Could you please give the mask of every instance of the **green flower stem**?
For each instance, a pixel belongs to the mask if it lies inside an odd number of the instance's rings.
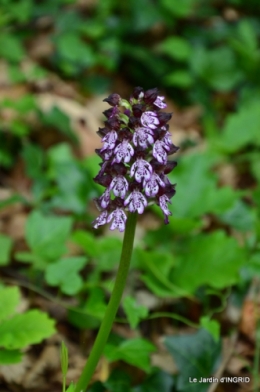
[[[117,311],[118,310],[128,274],[132,254],[135,231],[137,217],[137,213],[129,213],[126,224],[120,262],[114,286],[105,314],[91,352],[80,377],[75,387],[75,392],[85,392],[87,388],[101,356],[111,330]]]

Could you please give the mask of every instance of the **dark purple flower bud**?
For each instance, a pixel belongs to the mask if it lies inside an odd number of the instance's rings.
[[[169,173],[177,166],[177,162],[175,161],[167,161],[167,163],[164,170],[164,174],[168,174]]]
[[[172,115],[172,113],[158,112],[157,115],[158,120],[160,125],[163,126],[171,119]]]
[[[135,117],[140,118],[142,114],[144,111],[144,105],[142,104],[136,104],[132,106],[133,113]]]
[[[144,93],[144,91],[142,87],[136,87],[134,88],[133,97],[136,99],[140,98],[140,94],[141,94],[141,98],[143,97]]]
[[[108,109],[103,112],[103,113],[108,119],[114,116],[118,113],[118,107],[115,107]]]
[[[108,174],[104,175],[102,175],[102,176],[98,174],[94,179],[95,182],[101,185],[106,187],[109,186],[112,180],[112,176]]]
[[[105,125],[109,128],[113,130],[119,130],[120,128],[120,124],[121,126],[119,119],[116,117],[110,117],[109,119],[105,121]]]
[[[103,100],[103,101],[108,103],[109,105],[114,106],[119,105],[121,99],[120,95],[119,95],[115,93],[114,93],[110,95],[108,95],[110,96]]]
[[[147,90],[144,94],[144,98],[145,102],[150,104],[154,103],[154,102],[156,99],[158,95],[158,89],[156,88],[152,88],[154,89]]]

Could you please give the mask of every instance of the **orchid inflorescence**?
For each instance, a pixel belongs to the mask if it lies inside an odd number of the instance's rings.
[[[125,229],[125,225],[127,218],[125,211],[143,213],[148,204],[157,203],[163,211],[165,224],[169,223],[168,217],[171,213],[167,205],[175,193],[175,184],[171,184],[167,176],[177,164],[175,161],[168,161],[168,156],[174,153],[179,149],[172,142],[168,123],[172,114],[159,111],[167,106],[164,102],[164,97],[158,95],[157,88],[145,91],[140,87],[136,87],[129,101],[123,99],[117,94],[112,94],[104,100],[113,107],[104,112],[106,119],[104,128],[100,128],[97,133],[102,137],[103,147],[95,151],[102,159],[101,168],[98,174],[94,179],[97,183],[105,187],[105,192],[95,202],[101,213],[93,223],[94,229],[111,221],[110,230],[118,229],[122,233]]]

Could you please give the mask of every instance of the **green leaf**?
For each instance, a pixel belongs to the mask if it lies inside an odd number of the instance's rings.
[[[189,58],[191,54],[191,48],[189,42],[186,40],[177,36],[171,36],[167,38],[158,46],[159,51],[173,58],[174,59],[181,60],[185,60]]]
[[[95,63],[95,56],[91,46],[83,42],[78,35],[70,32],[64,33],[55,39],[55,41],[59,55],[68,61],[86,67],[92,67]]]
[[[215,341],[209,333],[203,329],[193,334],[167,337],[164,342],[166,347],[174,359],[179,370],[179,374],[177,380],[177,391],[207,392],[209,383],[198,383],[190,384],[189,379],[196,378],[198,379],[210,377],[214,371],[220,358],[221,348],[220,342],[216,343]]]
[[[241,194],[229,188],[219,188],[217,177],[212,173],[211,168],[217,161],[217,157],[209,152],[203,153],[195,153],[184,156],[177,167],[169,176],[172,183],[177,183],[176,189],[177,191],[174,197],[174,202],[169,207],[172,212],[174,217],[180,218],[180,217],[192,219],[192,218],[196,218],[206,213],[214,213],[218,214],[231,208],[234,203]],[[192,195],[192,201],[190,196],[190,195]]]
[[[20,296],[19,291],[17,287],[0,287],[0,299],[1,297],[0,306],[0,321],[5,319],[15,313],[15,310],[19,303]]]
[[[47,216],[38,211],[33,211],[29,216],[26,223],[26,238],[29,245],[33,252],[43,258],[50,260],[54,260],[58,258],[66,252],[66,248],[65,243],[68,238],[71,229],[72,223],[72,218],[68,217],[60,217],[52,215]]]
[[[10,259],[10,255],[13,242],[11,238],[5,235],[1,234],[0,235],[0,265],[6,265],[9,263]]]
[[[232,89],[241,81],[242,75],[240,70],[236,66],[236,60],[233,52],[230,48],[226,46],[222,46],[216,49],[211,50],[207,50],[203,47],[195,47],[192,55],[190,58],[190,64],[191,68],[196,75],[210,87],[218,91],[228,91]]]
[[[74,392],[75,390],[75,386],[73,382],[72,382],[66,391],[67,392]]]
[[[154,252],[149,252],[138,249],[137,255],[139,262],[140,268],[144,270],[145,273],[141,276],[142,281],[144,281],[148,288],[160,297],[174,297],[178,296],[187,295],[187,291],[183,290],[183,288],[178,286],[173,283],[170,277],[170,271],[174,268],[175,262],[171,254],[167,253],[152,251]]]
[[[38,145],[30,144],[26,144],[23,149],[22,154],[22,156],[25,162],[26,168],[26,172],[29,177],[33,179],[37,179],[38,178],[42,175],[43,155],[43,151]]]
[[[130,386],[131,382],[131,377],[126,373],[120,370],[115,369],[111,374],[108,379],[104,384],[108,391],[115,392],[131,392]]]
[[[221,145],[224,151],[231,153],[237,151],[250,143],[256,144],[260,145],[260,105],[259,101],[251,103],[247,106],[242,107],[237,113],[229,115],[227,119],[224,127],[223,134],[221,140]]]
[[[200,323],[201,327],[208,331],[212,336],[217,343],[220,337],[220,324],[216,320],[212,320],[207,316],[205,316],[200,318]]]
[[[31,310],[23,314],[17,314],[12,318],[8,320],[4,320],[0,325],[0,345],[7,349],[20,349],[25,347],[30,344],[34,344],[39,343],[44,339],[52,335],[55,331],[54,324],[54,320],[50,319],[46,314],[37,310]]]
[[[99,248],[97,239],[95,237],[92,233],[86,231],[80,230],[76,230],[72,235],[71,240],[77,244],[91,257],[97,257],[99,253],[98,247]]]
[[[148,310],[145,306],[138,304],[134,298],[130,296],[128,296],[123,299],[123,308],[127,316],[127,318],[129,322],[132,329],[136,328],[139,323],[142,319],[146,318],[148,314]]]
[[[193,294],[197,288],[203,285],[207,284],[212,287],[220,289],[236,283],[239,279],[239,271],[241,267],[246,260],[245,252],[243,248],[239,247],[235,239],[227,236],[223,231],[217,231],[206,235],[198,235],[190,241],[182,255],[178,257],[178,266],[172,271],[172,283]]]
[[[9,61],[18,62],[22,60],[24,56],[24,49],[21,42],[21,39],[18,38],[18,36],[12,35],[7,33],[1,32],[0,37],[0,57],[2,57]]]
[[[160,370],[148,376],[142,384],[134,388],[132,392],[156,392],[160,391],[167,392],[171,392],[174,390],[172,389],[174,382],[173,377],[169,374],[161,370]]]
[[[47,266],[45,276],[47,283],[52,286],[59,286],[61,290],[64,294],[71,295],[77,294],[81,289],[83,285],[83,280],[79,274],[79,272],[87,263],[86,257],[80,256],[70,257],[64,258]]]
[[[219,219],[223,222],[233,227],[238,230],[243,232],[252,231],[254,228],[255,224],[257,220],[257,214],[256,210],[251,207],[251,208],[243,202],[241,200],[237,200],[237,202],[228,210],[223,214],[219,216]]]
[[[73,132],[70,124],[70,120],[68,116],[56,106],[53,106],[50,111],[41,113],[41,118],[44,124],[50,127],[52,127],[56,129],[69,138],[72,142],[77,142],[77,138],[75,133]],[[59,146],[56,147],[59,148]]]
[[[193,79],[191,75],[187,71],[183,70],[178,70],[174,71],[165,76],[163,80],[166,85],[171,86],[176,86],[182,88],[190,88],[193,83]]]
[[[1,348],[0,351],[0,364],[4,365],[8,365],[17,363],[21,362],[23,354],[18,350],[6,350]]]
[[[132,339],[126,340],[117,346],[112,345],[108,343],[105,347],[104,353],[109,361],[113,361],[122,360],[147,372],[151,372],[150,358],[150,354],[156,350],[155,346],[146,340],[141,338]]]
[[[198,0],[182,0],[181,2],[177,2],[170,0],[161,0],[161,2],[162,6],[166,8],[166,10],[170,12],[174,15],[178,17],[183,17],[188,16],[192,12],[197,1]]]

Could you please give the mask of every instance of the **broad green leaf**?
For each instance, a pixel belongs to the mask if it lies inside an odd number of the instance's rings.
[[[22,156],[25,162],[26,168],[26,172],[29,177],[33,179],[37,179],[41,175],[42,171],[43,159],[43,151],[38,145],[30,144],[26,144],[22,152]]]
[[[193,79],[191,75],[187,71],[183,70],[176,70],[166,75],[163,80],[167,86],[176,86],[182,88],[187,88],[191,87],[193,83]]]
[[[220,326],[219,322],[215,320],[211,320],[209,317],[205,316],[200,318],[200,322],[201,328],[203,328],[209,332],[212,336],[216,342],[218,342],[220,335]]]
[[[161,0],[162,6],[166,8],[167,11],[171,12],[174,16],[179,17],[183,17],[187,16],[191,13],[194,8],[197,1],[198,0],[183,0],[180,2],[178,2],[170,0]]]
[[[9,263],[11,250],[13,241],[12,240],[11,238],[5,235],[1,234],[0,235],[0,265],[6,265]]]
[[[239,276],[239,271],[241,267],[246,260],[245,252],[243,248],[239,247],[237,242],[234,238],[226,236],[224,232],[220,231],[216,231],[206,235],[198,235],[192,239],[182,254],[178,256],[178,266],[172,272],[172,283],[193,294],[197,288],[206,284],[219,289],[226,287],[238,282]]]
[[[2,29],[2,31],[0,35],[0,57],[12,62],[18,62],[22,60],[24,56],[24,48],[23,48],[21,40],[17,35],[13,34],[4,33]]]
[[[91,46],[84,42],[80,39],[79,35],[69,32],[64,33],[55,39],[57,50],[60,56],[66,60],[70,62],[78,64],[85,67],[90,67],[94,65],[96,60],[95,55]]]
[[[88,255],[91,257],[97,257],[99,253],[98,247],[99,248],[97,239],[95,237],[92,233],[86,231],[80,230],[76,230],[72,235],[71,240],[80,246],[86,253]]]
[[[228,116],[224,127],[223,134],[221,140],[221,146],[223,150],[231,153],[237,151],[247,145],[251,143],[259,145],[260,143],[260,102],[256,101],[246,106],[241,107],[237,113]]]
[[[212,172],[211,167],[217,162],[218,158],[209,152],[203,153],[196,153],[183,156],[178,166],[169,176],[172,183],[177,183],[176,190],[176,194],[170,207],[174,217],[180,218],[181,217],[192,219],[201,216],[206,213],[213,213],[218,214],[231,208],[240,195],[238,192],[236,192],[230,188],[219,188],[217,184],[218,183],[217,176]]]
[[[18,350],[6,350],[1,348],[0,351],[0,364],[3,365],[8,365],[18,363],[22,360],[22,356],[23,354]]]
[[[152,374],[148,376],[142,384],[138,386],[133,388],[132,392],[160,392],[158,391],[165,392],[171,392],[174,390],[172,389],[174,382],[173,377],[169,374],[161,370],[160,370],[153,373]]]
[[[228,210],[223,214],[219,216],[219,219],[223,222],[233,227],[238,230],[243,232],[252,231],[254,228],[255,224],[257,220],[257,211],[240,200],[237,200],[237,201],[232,208]]]
[[[72,218],[68,217],[60,217],[52,215],[47,216],[38,211],[33,211],[29,216],[26,223],[26,238],[29,245],[33,252],[38,255],[49,260],[54,260],[58,258],[66,252],[66,248],[65,244],[70,232],[72,224]]]
[[[20,296],[18,287],[0,287],[0,321],[5,319],[15,313],[15,310],[19,303]]]
[[[130,388],[131,382],[131,378],[128,374],[123,371],[115,369],[111,374],[108,379],[104,384],[108,391],[115,392],[130,392],[133,390]]]
[[[108,343],[105,347],[104,353],[108,360],[111,361],[122,360],[143,370],[146,372],[150,372],[151,368],[150,361],[150,354],[156,350],[155,346],[146,340],[141,338],[132,339],[126,340],[117,346],[114,346]]]
[[[7,349],[11,349],[11,350],[23,348],[30,344],[34,344],[39,343],[44,339],[52,335],[55,331],[54,324],[54,320],[50,319],[47,314],[43,313],[38,310],[31,310],[23,314],[18,314],[10,319],[2,321],[0,325],[0,345]]]
[[[70,120],[68,116],[56,106],[54,106],[50,111],[41,113],[41,118],[44,124],[55,129],[56,129],[69,138],[72,142],[77,142],[77,138],[75,133],[73,131],[70,124]],[[59,148],[59,146],[56,147]]]
[[[79,273],[79,272],[87,263],[86,257],[80,256],[73,256],[71,257],[64,258],[47,266],[45,276],[47,283],[53,286],[59,286],[61,290],[64,294],[71,295],[77,294],[81,289],[83,285],[83,280]]]
[[[148,310],[145,306],[138,304],[134,298],[130,296],[128,296],[123,299],[123,308],[127,316],[127,318],[129,322],[132,329],[136,328],[140,321],[148,315]]]
[[[207,331],[202,329],[193,334],[167,337],[164,342],[167,349],[173,357],[179,370],[177,381],[177,391],[205,392],[208,390],[208,383],[197,383],[191,384],[188,379],[197,378],[198,381],[201,377],[206,378],[212,376],[220,359],[221,347],[220,341],[217,343]]]
[[[167,38],[158,46],[159,51],[170,56],[171,57],[178,60],[185,60],[189,58],[191,54],[191,49],[190,45],[188,41],[180,37],[176,36],[171,36]]]
[[[75,386],[73,382],[72,382],[66,391],[67,392],[74,392],[75,390]]]
[[[178,296],[187,295],[187,291],[177,285],[174,284],[170,278],[170,272],[173,268],[175,264],[174,258],[171,254],[167,253],[152,251],[154,252],[149,252],[138,249],[137,256],[140,268],[144,271],[144,273],[141,278],[143,280],[150,290],[160,297],[174,297]]]

